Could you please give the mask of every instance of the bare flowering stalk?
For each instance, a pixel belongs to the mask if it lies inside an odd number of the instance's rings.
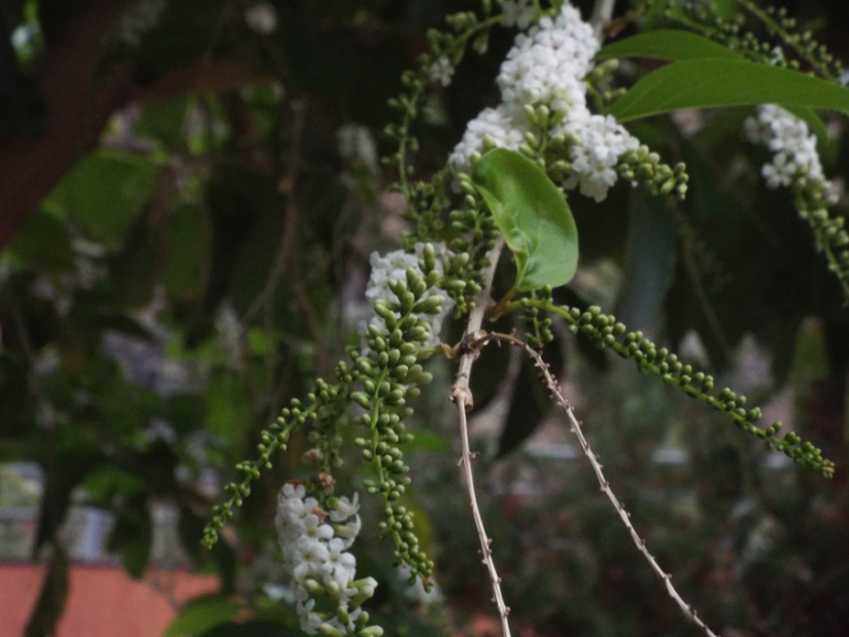
[[[508,618],[510,608],[506,605],[500,584],[501,579],[497,572],[492,553],[491,540],[487,534],[476,497],[467,419],[467,411],[473,404],[473,397],[470,387],[471,374],[474,363],[480,352],[479,336],[485,313],[491,301],[490,295],[495,269],[503,247],[503,241],[499,241],[488,255],[490,263],[484,274],[482,289],[469,316],[463,340],[457,348],[460,357],[455,383],[452,389],[452,399],[457,407],[462,453],[460,461],[463,471],[464,480],[475,527],[478,535],[483,563],[487,569],[493,592],[493,598],[499,613],[502,637],[510,637],[511,633]]]
[[[668,594],[675,602],[685,617],[697,626],[709,637],[717,637],[716,633],[711,630],[698,615],[693,606],[684,600],[673,585],[670,574],[663,570],[646,546],[645,542],[633,525],[629,514],[616,496],[603,472],[603,468],[585,436],[571,404],[561,391],[558,383],[540,354],[521,339],[513,335],[497,333],[480,334],[477,342],[479,347],[483,347],[490,340],[508,343],[521,348],[533,361],[552,399],[565,412],[583,453],[591,464],[602,492],[608,499],[632,538],[634,544],[664,584]]]

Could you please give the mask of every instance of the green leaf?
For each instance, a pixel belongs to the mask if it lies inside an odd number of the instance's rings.
[[[193,599],[184,606],[163,633],[163,637],[193,637],[234,619],[239,610],[239,606],[236,601],[217,595],[209,595]]]
[[[616,58],[629,58],[636,57],[671,61],[678,60],[709,58],[734,58],[741,59],[738,53],[705,37],[687,31],[671,29],[660,29],[642,33],[616,41],[606,46],[597,54],[596,59],[601,60]]]
[[[676,61],[644,76],[621,98],[611,108],[610,113],[620,121],[625,122],[686,108],[710,108],[774,103],[786,107],[834,110],[849,114],[849,91],[839,85],[791,70],[729,58],[707,58]]]
[[[578,231],[565,197],[539,166],[519,153],[504,149],[496,149],[486,154],[476,165],[474,173],[475,184],[485,201],[514,256],[517,269],[515,288],[522,292],[548,286],[556,287],[569,282],[576,272],[578,260]]]
[[[603,48],[597,56],[597,60],[638,57],[668,61],[675,61],[711,58],[730,58],[746,61],[739,53],[702,36],[686,31],[670,29],[658,29],[619,40]],[[812,132],[817,136],[820,152],[832,153],[833,147],[828,136],[825,125],[819,116],[809,107],[789,107],[785,105],[785,108],[807,123]]]
[[[47,205],[69,216],[91,239],[104,243],[108,248],[117,249],[121,247],[132,224],[143,208],[152,193],[159,167],[147,159],[129,154],[110,151],[100,151],[79,161],[50,194]]]

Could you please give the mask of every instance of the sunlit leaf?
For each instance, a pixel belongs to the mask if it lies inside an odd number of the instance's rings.
[[[497,149],[488,153],[477,163],[474,173],[475,184],[485,201],[514,256],[517,269],[515,288],[524,291],[532,290],[547,286],[557,287],[568,282],[576,272],[578,260],[578,231],[565,197],[539,166],[517,152],[504,149]]]

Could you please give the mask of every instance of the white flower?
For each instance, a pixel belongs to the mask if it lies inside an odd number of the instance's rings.
[[[502,26],[511,27],[515,26],[523,30],[527,28],[533,20],[536,14],[536,10],[530,0],[501,0],[502,15]]]
[[[378,167],[378,155],[375,140],[368,128],[358,124],[350,123],[340,127],[337,132],[338,150],[342,158],[352,163],[357,163],[373,171]]]
[[[609,188],[616,183],[618,176],[616,169],[619,159],[626,152],[639,148],[639,141],[612,117],[591,114],[585,109],[577,109],[570,113],[560,128],[560,132],[571,135],[575,142],[571,149],[573,172],[565,184],[567,188],[579,187],[582,194],[592,198],[599,202],[605,199]]]
[[[333,578],[340,588],[344,590],[353,580],[356,574],[356,558],[350,553],[344,552],[348,548],[341,539],[335,538],[328,543],[329,553],[327,560],[328,565]]]
[[[318,516],[311,513],[304,518],[304,523],[303,534],[307,537],[319,540],[328,540],[333,537],[333,530],[331,526],[326,524],[322,524]]]
[[[834,190],[831,183],[825,178],[817,148],[817,138],[809,129],[805,122],[791,113],[776,105],[765,105],[759,107],[756,115],[747,119],[744,124],[744,131],[750,141],[766,146],[773,154],[772,161],[763,166],[762,174],[769,188],[790,187],[802,178],[819,182],[833,200]]]
[[[330,519],[335,522],[341,522],[357,514],[359,510],[359,502],[358,493],[355,493],[353,499],[351,500],[344,496],[336,498],[334,505],[330,512]]]
[[[523,140],[524,133],[527,129],[523,126],[519,117],[514,117],[512,111],[502,104],[496,108],[486,108],[476,117],[468,123],[466,130],[460,142],[454,149],[449,158],[449,164],[458,172],[469,170],[473,161],[485,152],[487,145],[494,147],[514,150],[519,147]]]
[[[245,21],[252,30],[263,35],[268,35],[274,32],[277,26],[277,12],[273,5],[267,2],[262,2],[246,9],[244,16]]]
[[[347,548],[351,546],[359,533],[362,525],[360,516],[356,515],[350,521],[345,524],[340,524],[334,525],[336,536],[344,540]]]
[[[289,483],[282,488],[278,497],[276,523],[284,559],[283,565],[294,584],[294,598],[297,602],[297,612],[301,629],[308,634],[315,634],[322,631],[325,624],[344,634],[353,634],[355,620],[361,615],[360,604],[371,596],[377,583],[372,578],[356,581],[356,558],[348,551],[361,527],[358,514],[358,493],[349,498],[343,496],[336,499],[329,515],[336,525],[322,523],[325,515],[315,498],[307,497],[304,486]],[[316,612],[316,602],[307,586],[308,579],[312,588],[316,582],[327,591],[335,591],[329,597],[338,605],[334,612]],[[321,609],[326,608],[326,597],[323,597]],[[339,616],[347,617],[347,624],[340,621]]]
[[[432,64],[429,70],[429,76],[431,80],[445,87],[449,86],[453,77],[454,71],[454,67],[447,56],[441,56],[434,62]]]

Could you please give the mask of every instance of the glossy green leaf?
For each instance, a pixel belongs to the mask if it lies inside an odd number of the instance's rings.
[[[612,106],[610,113],[620,121],[625,122],[686,108],[709,108],[752,105],[772,103],[795,108],[810,108],[840,111],[849,114],[849,91],[839,85],[791,70],[729,58],[708,58],[676,61],[643,77],[621,98]]]
[[[636,57],[670,61],[691,60],[709,58],[729,58],[744,60],[738,53],[705,37],[686,31],[670,29],[659,29],[619,40],[603,48],[597,56],[599,60]],[[812,132],[817,136],[820,150],[830,152],[830,142],[824,123],[812,108],[800,106],[794,107],[785,105],[785,108],[807,123]]]
[[[474,173],[475,184],[485,201],[514,256],[517,269],[515,288],[522,291],[534,290],[548,285],[554,287],[566,284],[575,274],[578,261],[578,231],[565,197],[539,166],[519,153],[504,149],[497,149],[488,153],[477,163]]]
[[[236,601],[217,595],[209,595],[193,599],[184,606],[163,633],[163,637],[192,637],[203,633],[219,625],[234,619],[239,610],[239,606]]]
[[[707,38],[687,31],[671,29],[660,29],[642,33],[616,41],[602,48],[596,57],[597,61],[615,58],[631,58],[635,57],[664,60],[679,60],[709,58],[741,58],[736,52]]]

